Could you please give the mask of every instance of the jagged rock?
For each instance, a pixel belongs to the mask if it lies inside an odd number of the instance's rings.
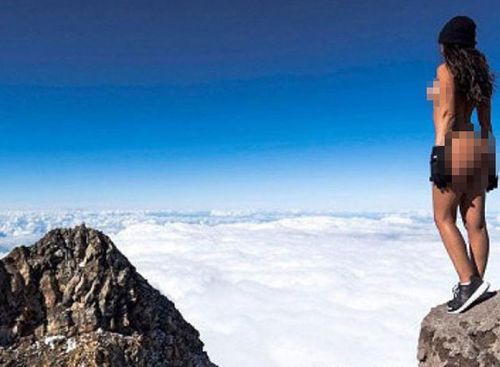
[[[489,292],[464,312],[459,314],[447,314],[445,303],[434,307],[422,321],[418,344],[417,357],[420,367],[438,367],[442,366],[453,367],[485,367],[500,366],[500,296],[497,292]]]
[[[81,225],[71,229],[54,229],[31,247],[19,246],[0,260],[0,366],[163,366],[216,367],[209,359],[200,340],[198,331],[184,319],[173,303],[150,285],[105,234]]]

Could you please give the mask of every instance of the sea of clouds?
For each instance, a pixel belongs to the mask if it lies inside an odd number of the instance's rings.
[[[416,350],[421,320],[433,306],[447,301],[452,296],[451,289],[458,279],[437,232],[430,213],[418,212],[378,213],[228,212],[219,211],[182,213],[165,211],[66,211],[40,212],[13,211],[0,213],[0,258],[14,246],[31,244],[52,228],[73,226],[83,222],[90,226],[104,231],[150,283],[173,301],[184,317],[198,329],[206,350],[213,362],[223,367],[278,367],[409,366],[416,365]],[[485,277],[495,290],[500,276],[500,250],[496,244],[500,238],[500,215],[488,213],[487,221],[491,241],[489,266]],[[466,234],[459,219],[459,228]]]

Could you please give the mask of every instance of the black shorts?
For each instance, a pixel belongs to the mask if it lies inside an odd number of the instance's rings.
[[[429,180],[435,183],[438,188],[444,188],[448,186],[451,182],[451,175],[449,169],[449,164],[446,164],[445,157],[445,146],[433,146],[430,157],[430,173]]]

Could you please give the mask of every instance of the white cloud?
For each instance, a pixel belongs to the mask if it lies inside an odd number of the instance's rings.
[[[257,366],[281,367],[414,365],[420,322],[430,308],[451,298],[451,289],[457,278],[429,213],[369,213],[363,214],[222,212],[200,213],[150,212],[14,212],[0,214],[0,231],[5,235],[0,240],[4,252],[15,244],[29,244],[50,228],[74,225],[84,221],[90,226],[104,230],[143,275],[173,301],[187,320],[197,328],[212,360],[222,366],[252,367]],[[491,241],[490,262],[496,265],[500,260],[500,250],[494,245],[500,216],[488,217]],[[500,274],[499,266],[490,266],[485,277],[490,281]]]

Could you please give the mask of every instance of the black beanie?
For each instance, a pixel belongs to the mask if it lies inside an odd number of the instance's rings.
[[[476,25],[472,19],[466,16],[455,16],[448,21],[444,26],[440,32],[438,40],[439,43],[446,43],[459,44],[468,47],[474,47],[476,44],[475,38],[476,36]]]

